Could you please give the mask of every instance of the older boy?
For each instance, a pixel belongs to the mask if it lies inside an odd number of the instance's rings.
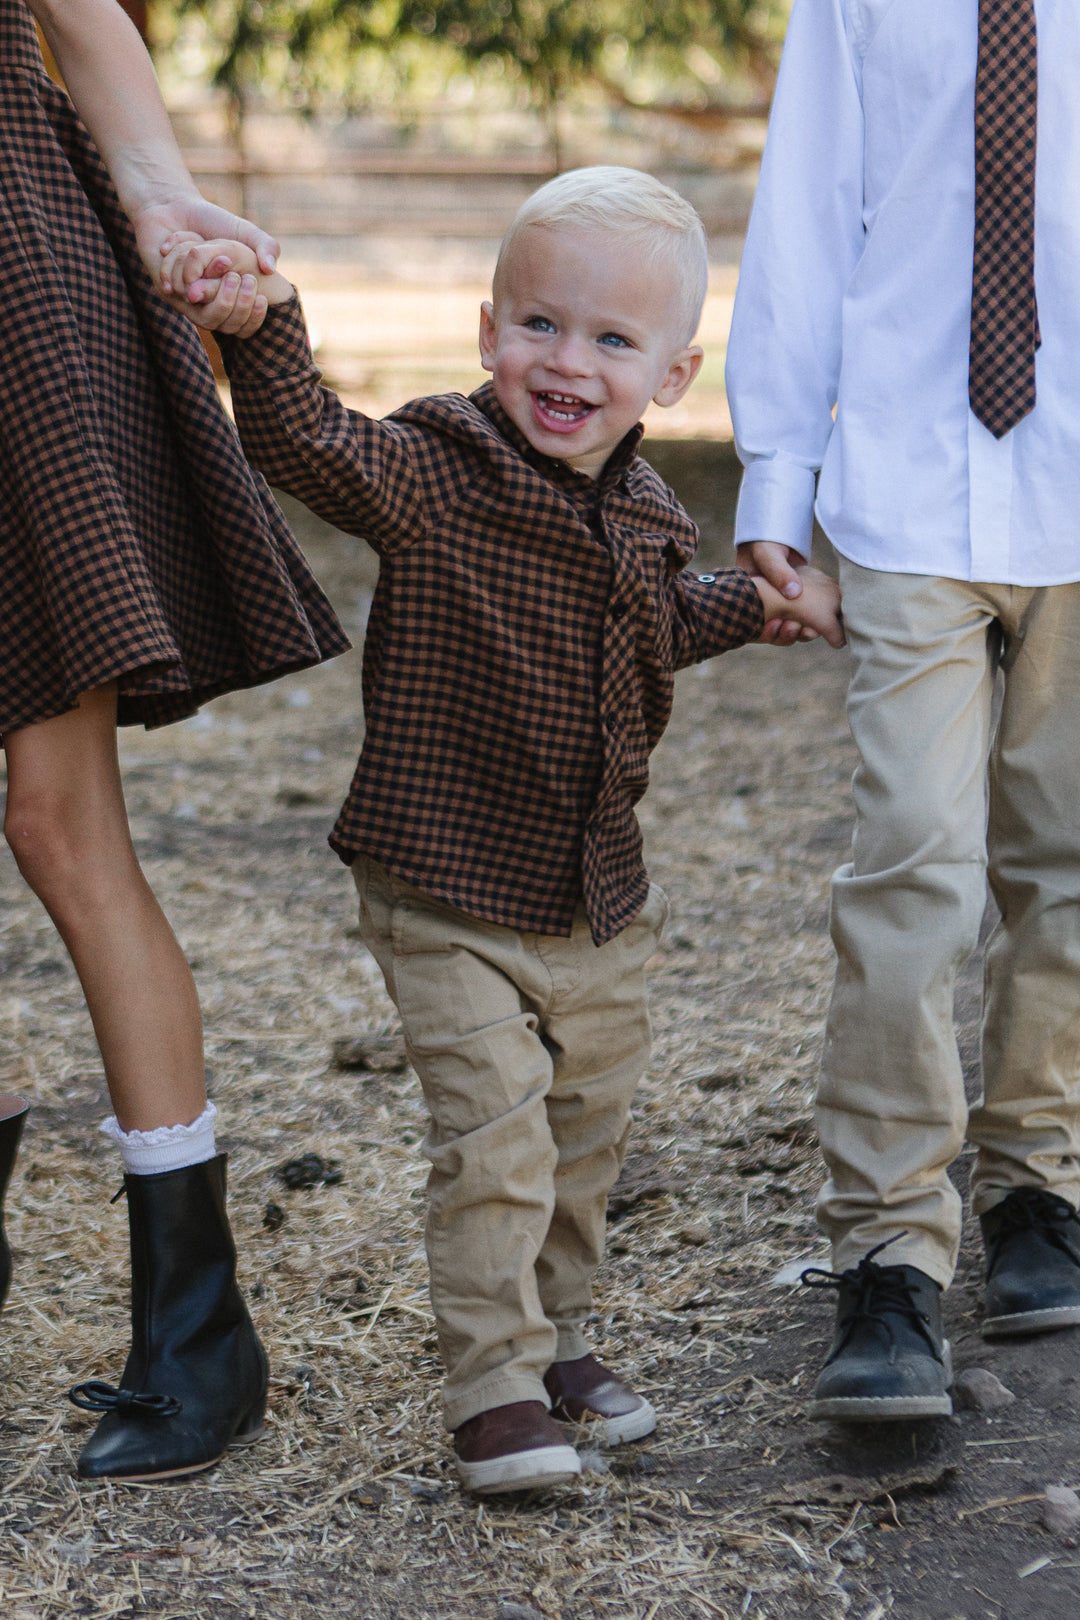
[[[729,359],[729,388],[745,474],[737,527],[740,559],[789,592],[799,588],[789,565],[808,553],[816,473],[818,517],[840,554],[844,615],[854,658],[849,717],[859,751],[853,860],[834,877],[832,930],[839,959],[816,1112],[828,1176],[818,1207],[839,1274],[837,1334],[814,1394],[813,1415],[863,1420],[948,1413],[950,1372],[939,1301],[955,1267],[962,1207],[946,1171],[967,1137],[977,1148],[971,1191],[987,1254],[984,1334],[1017,1336],[1080,1323],[1080,828],[1076,812],[1080,725],[1080,99],[1080,9],[1056,0],[795,0],[737,302]],[[955,973],[978,939],[987,864],[1002,923],[987,952],[982,1098],[968,1115],[951,1015]],[[993,735],[990,698],[1000,676],[1004,703]]]
[[[790,609],[770,585],[738,571],[697,576],[686,570],[696,533],[670,492],[636,453],[646,404],[674,405],[690,385],[703,357],[693,340],[707,283],[705,236],[694,210],[668,189],[636,171],[601,168],[566,175],[538,191],[510,225],[481,317],[480,353],[493,381],[472,395],[419,399],[378,424],[347,410],[319,384],[292,287],[277,276],[263,285],[273,306],[261,332],[224,348],[246,452],[267,475],[328,519],[371,540],[383,561],[365,647],[365,742],[349,797],[330,840],[357,878],[362,935],[381,966],[431,1113],[427,1250],[445,1380],[444,1410],[464,1484],[480,1492],[549,1485],[579,1472],[578,1458],[548,1411],[611,1444],[642,1437],[655,1426],[653,1408],[592,1358],[583,1331],[604,1239],[606,1197],[626,1150],[630,1103],[650,1050],[644,972],[667,913],[663,893],[648,884],[633,806],[647,785],[647,757],[669,718],[674,669],[760,636],[765,619],[792,618],[839,645],[835,586],[815,570],[802,570],[803,594]],[[233,274],[221,291],[231,308],[256,294]],[[213,244],[193,253],[185,278],[214,263]]]

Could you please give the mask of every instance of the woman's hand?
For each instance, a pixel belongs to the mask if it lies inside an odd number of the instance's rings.
[[[30,9],[42,26],[72,100],[108,167],[123,207],[135,226],[141,256],[157,286],[161,286],[161,260],[175,233],[185,232],[199,239],[237,239],[256,253],[261,272],[273,272],[280,247],[276,240],[247,221],[202,199],[187,169],[162,102],[150,59],[132,22],[115,0],[29,0]]]
[[[240,242],[254,251],[260,272],[269,274],[275,271],[281,244],[266,232],[241,217],[205,200],[197,191],[158,200],[143,206],[132,216],[141,255],[156,284],[167,294],[173,290],[162,277],[162,260],[181,240],[215,240],[223,238]]]

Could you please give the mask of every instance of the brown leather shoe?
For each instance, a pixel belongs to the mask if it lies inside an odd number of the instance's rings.
[[[480,1495],[545,1488],[564,1483],[582,1472],[576,1451],[570,1446],[540,1401],[521,1401],[489,1409],[466,1421],[454,1431],[453,1442],[459,1472],[465,1488]]]
[[[579,1358],[553,1363],[544,1377],[545,1386],[552,1400],[552,1417],[564,1423],[588,1427],[589,1436],[603,1444],[616,1445],[642,1438],[653,1432],[656,1426],[656,1414],[650,1403],[634,1392],[589,1354]]]

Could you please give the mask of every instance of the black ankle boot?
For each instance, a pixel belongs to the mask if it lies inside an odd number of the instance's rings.
[[[813,1268],[801,1274],[804,1284],[837,1290],[837,1319],[835,1337],[807,1410],[810,1418],[858,1422],[950,1415],[951,1362],[949,1346],[942,1333],[941,1288],[920,1269],[907,1265],[881,1266],[872,1258],[888,1245],[882,1243],[856,1266],[838,1275]]]
[[[1080,1324],[1080,1216],[1068,1201],[1047,1189],[1028,1186],[1016,1188],[979,1218],[988,1262],[983,1335],[988,1338],[1028,1335]]]
[[[3,1203],[14,1162],[28,1107],[24,1099],[11,1095],[1,1095],[0,1100],[0,1307],[6,1296],[11,1276],[11,1258],[3,1227]]]
[[[209,1161],[155,1175],[125,1175],[130,1229],[132,1275],[132,1345],[119,1388],[93,1382],[76,1386],[70,1397],[82,1408],[105,1413],[79,1458],[78,1474],[85,1479],[151,1480],[199,1471],[218,1461],[229,1446],[251,1442],[261,1433],[268,1379],[267,1360],[235,1280],[236,1253],[225,1209],[225,1155]]]

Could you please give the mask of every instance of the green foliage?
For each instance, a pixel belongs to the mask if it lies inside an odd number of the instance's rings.
[[[630,0],[400,0],[399,32],[425,32],[445,39],[469,61],[495,55],[513,63],[532,82],[545,87],[556,82],[566,84],[603,73],[614,41],[634,56],[694,46],[746,61],[768,54],[772,21],[779,7],[757,0],[662,0],[653,6]],[[337,0],[340,10],[355,6],[357,0]]]
[[[788,8],[780,0],[532,0],[157,0],[156,11],[179,17],[200,14],[219,48],[214,80],[241,103],[254,88],[280,94],[297,106],[310,107],[333,95],[348,101],[365,62],[374,55],[391,60],[404,77],[421,54],[443,60],[447,74],[456,66],[497,65],[505,75],[520,81],[537,104],[551,109],[575,87],[589,82],[623,94],[627,79],[647,66],[653,77],[692,83],[702,95],[701,67],[735,67],[765,89],[772,83],[781,18]]]

